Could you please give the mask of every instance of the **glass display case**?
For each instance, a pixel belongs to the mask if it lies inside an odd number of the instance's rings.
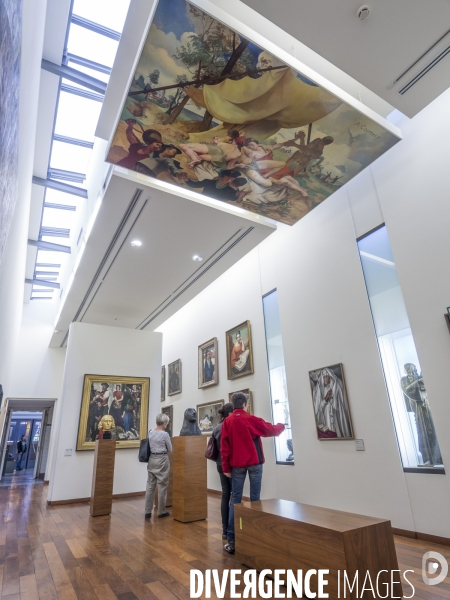
[[[443,463],[431,412],[430,404],[406,310],[386,227],[382,226],[358,241],[359,249],[384,373],[404,471],[443,472]]]
[[[289,406],[283,349],[278,304],[277,290],[274,290],[263,297],[263,304],[269,376],[273,423],[285,423],[285,431],[279,436],[274,438],[276,459],[277,464],[294,464],[294,455],[292,443],[292,433]]]

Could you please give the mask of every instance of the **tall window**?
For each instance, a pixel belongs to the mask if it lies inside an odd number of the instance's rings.
[[[269,375],[273,423],[285,423],[285,431],[275,439],[276,464],[294,464],[294,456],[292,444],[292,437],[284,358],[279,314],[277,290],[274,290],[263,297],[263,304]]]
[[[358,241],[358,245],[367,288],[383,367],[404,471],[443,473],[443,463],[431,412],[430,405],[406,309],[386,228],[383,226]]]

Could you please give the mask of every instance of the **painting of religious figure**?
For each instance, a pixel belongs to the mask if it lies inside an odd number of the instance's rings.
[[[181,393],[181,384],[182,380],[181,369],[181,360],[179,359],[168,365],[168,394],[169,396]]]
[[[221,416],[218,411],[225,405],[223,400],[216,401],[197,405],[197,417],[198,425],[203,435],[204,434],[211,434],[214,428],[221,420]]]
[[[218,361],[217,342],[217,338],[214,338],[198,347],[198,385],[199,389],[209,387],[209,386],[218,384]]]
[[[214,18],[215,7],[211,3],[208,14],[187,0],[159,0],[107,155],[108,162],[290,225],[294,224],[399,141],[387,122],[384,127],[262,48]]]
[[[250,321],[246,321],[238,326],[226,332],[227,361],[228,379],[235,379],[254,372],[253,365],[252,343],[251,338]]]
[[[165,366],[162,366],[161,369],[161,399],[160,397],[161,402],[164,402],[165,400],[165,382],[166,384],[165,377]]]
[[[140,438],[147,434],[149,392],[149,378],[95,375],[85,375],[82,396],[77,445],[77,450],[94,450],[96,441],[101,435],[100,421],[107,415],[114,419],[114,426],[111,432],[112,438],[116,439],[117,448],[139,447]]]
[[[334,440],[350,440],[354,439],[353,429],[343,372],[343,365],[341,363],[315,370],[309,372],[309,376],[311,388],[316,425],[317,434],[319,441]]]

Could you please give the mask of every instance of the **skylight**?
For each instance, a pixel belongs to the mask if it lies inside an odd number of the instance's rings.
[[[90,90],[77,82],[61,79],[54,124],[53,139],[48,169],[48,178],[70,186],[85,188],[85,177],[88,171],[97,124],[102,106],[103,94]],[[61,63],[104,83],[108,82],[129,6],[131,0],[74,0],[68,26],[67,46],[64,50]],[[31,298],[48,300],[61,295],[61,291],[52,286],[59,285],[60,275],[68,259],[68,249],[77,242],[79,231],[72,231],[77,213],[85,199],[72,193],[70,187],[65,187],[65,192],[46,187],[39,236],[36,245],[42,242],[57,244],[58,248],[44,249],[38,247],[32,285]]]

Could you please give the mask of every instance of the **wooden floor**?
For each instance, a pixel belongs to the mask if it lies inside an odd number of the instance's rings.
[[[88,503],[50,507],[46,503],[47,487],[40,484],[0,486],[0,580],[1,598],[11,600],[74,600],[111,600],[158,599],[162,600],[189,599],[189,574],[191,568],[206,569],[243,568],[236,560],[222,550],[219,496],[210,496],[208,500],[208,521],[186,524],[175,522],[170,518],[148,521],[143,520],[144,504],[143,498],[114,501],[112,517],[90,518]],[[414,574],[408,573],[416,589],[414,598],[437,600],[450,598],[450,578],[438,586],[426,586],[421,579],[421,563],[423,552],[435,549],[450,560],[450,548],[398,537],[396,543],[400,569],[414,569]],[[405,596],[411,596],[411,588],[404,585]]]

